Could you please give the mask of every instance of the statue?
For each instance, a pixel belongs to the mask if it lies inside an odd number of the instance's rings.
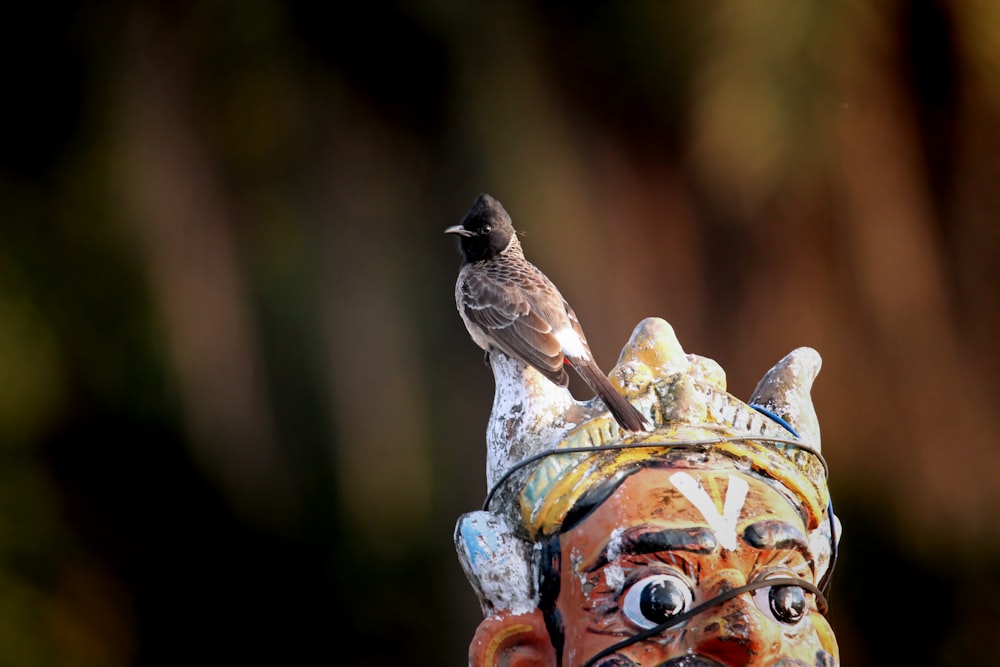
[[[826,667],[840,664],[836,639],[825,617],[825,592],[834,566],[841,529],[830,502],[818,423],[809,392],[822,360],[810,347],[793,350],[766,374],[746,403],[726,392],[725,372],[713,360],[684,352],[667,321],[651,317],[638,325],[609,377],[613,385],[652,423],[649,431],[623,430],[598,398],[581,402],[530,366],[499,352],[489,355],[497,387],[487,431],[487,497],[482,510],[461,516],[454,535],[459,559],[485,613],[470,645],[470,665],[488,667],[503,665],[627,666],[812,665]]]

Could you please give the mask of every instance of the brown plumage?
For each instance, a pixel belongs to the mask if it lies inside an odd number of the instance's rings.
[[[508,214],[499,202],[488,194],[482,194],[476,200],[460,224],[447,228],[444,232],[458,235],[464,260],[456,285],[456,305],[470,335],[477,345],[489,353],[498,350],[535,368],[553,382],[564,387],[569,383],[565,366],[567,362],[603,401],[622,428],[631,431],[644,431],[650,423],[611,383],[595,362],[581,326],[574,312],[553,283],[536,267],[526,259]]]

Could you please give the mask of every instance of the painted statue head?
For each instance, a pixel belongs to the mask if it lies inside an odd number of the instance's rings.
[[[497,388],[487,436],[489,495],[483,510],[462,516],[456,529],[456,549],[485,614],[470,647],[471,666],[516,665],[604,666],[837,665],[839,649],[826,618],[823,593],[831,571],[840,529],[830,503],[818,426],[809,391],[820,366],[819,354],[806,347],[791,352],[764,376],[747,404],[726,393],[723,369],[709,359],[685,354],[666,321],[650,318],[639,324],[611,374],[612,381],[656,424],[650,433],[623,433],[598,401],[580,402],[530,369],[500,354],[491,357]]]

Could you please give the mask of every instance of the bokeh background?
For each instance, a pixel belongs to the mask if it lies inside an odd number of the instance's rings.
[[[527,255],[555,280],[580,316],[602,368],[610,369],[635,324],[649,315],[670,320],[685,348],[723,364],[733,393],[746,399],[765,370],[796,346],[813,346],[825,359],[814,389],[834,498],[846,531],[831,593],[831,617],[846,665],[995,665],[1000,603],[1000,421],[997,406],[1000,230],[1000,4],[991,1],[701,2],[324,3],[266,0],[91,2],[11,5],[0,23],[4,121],[0,154],[0,664],[21,667],[109,667],[190,664],[460,665],[481,614],[451,545],[455,520],[485,496],[485,427],[492,399],[492,377],[454,310],[453,289],[459,259],[454,239],[443,235],[482,191],[501,199],[521,231]]]

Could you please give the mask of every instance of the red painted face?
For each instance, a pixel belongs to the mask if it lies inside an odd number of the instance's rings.
[[[563,666],[580,666],[606,648],[714,598],[725,591],[767,579],[794,578],[816,584],[802,518],[789,501],[773,487],[754,476],[730,470],[646,468],[630,475],[606,501],[560,538],[561,565],[560,588],[556,604],[562,619],[564,637]],[[796,658],[796,664],[830,667],[839,663],[835,638],[812,593],[796,586],[763,586],[712,607],[689,620],[654,637],[633,644],[597,661],[597,665],[715,666],[719,665],[762,666]]]

